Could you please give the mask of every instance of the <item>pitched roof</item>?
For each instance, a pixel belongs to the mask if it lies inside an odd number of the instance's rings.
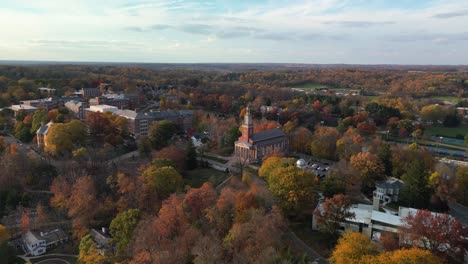
[[[391,189],[396,188],[400,189],[403,187],[404,183],[404,182],[398,179],[391,177],[390,177],[387,179],[382,181],[376,182],[376,187],[387,189]]]
[[[256,133],[251,137],[251,139],[253,142],[257,142],[280,137],[285,137],[285,133],[280,129],[276,128],[274,129],[268,130]]]

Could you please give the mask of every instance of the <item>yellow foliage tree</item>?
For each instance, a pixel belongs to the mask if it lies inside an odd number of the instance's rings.
[[[4,241],[6,241],[9,237],[9,235],[6,229],[3,225],[0,225],[0,244]]]
[[[416,248],[412,248],[410,249],[402,249],[394,251],[388,252],[383,253],[377,256],[371,256],[364,259],[363,263],[368,264],[418,264],[422,263],[427,264],[438,264],[442,263],[440,259],[434,255],[429,251]]]
[[[90,235],[86,235],[81,239],[79,247],[79,254],[78,263],[85,264],[100,264],[105,263],[106,259],[104,256],[100,255],[97,249],[96,248],[96,243],[95,243]]]
[[[330,258],[330,262],[334,264],[362,263],[371,256],[375,256],[379,253],[377,246],[373,244],[369,238],[365,235],[360,233],[354,232],[348,232],[341,237]]]

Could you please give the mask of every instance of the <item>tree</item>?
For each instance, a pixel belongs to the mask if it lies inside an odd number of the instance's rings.
[[[15,263],[16,254],[15,249],[8,244],[8,241],[9,235],[5,227],[4,226],[0,224],[0,260],[4,263]]]
[[[30,222],[29,211],[25,209],[26,210],[23,210],[21,218],[21,229],[23,233],[27,232],[30,228]]]
[[[205,216],[205,210],[209,208],[215,204],[217,197],[216,192],[212,186],[209,182],[205,182],[200,188],[191,188],[187,193],[184,198],[183,203],[187,209],[189,215],[191,219],[195,220],[199,220]]]
[[[79,247],[79,253],[78,262],[84,264],[103,264],[106,262],[106,258],[104,256],[100,255],[96,247],[97,247],[96,243],[93,240],[92,236],[90,235],[86,235],[81,239]]]
[[[431,190],[429,189],[429,185],[428,174],[425,168],[423,161],[419,160],[415,160],[414,162],[408,165],[406,173],[401,177],[404,183],[403,189],[401,190],[400,197],[402,202],[407,205],[412,207],[421,208],[428,205],[431,194]]]
[[[267,181],[270,189],[279,205],[282,210],[287,213],[290,214],[300,213],[303,209],[308,208],[312,205],[315,199],[314,187],[315,185],[314,175],[312,173],[304,171],[294,166],[289,166],[287,167],[281,167],[271,172],[271,173]]]
[[[94,216],[97,210],[97,194],[95,186],[93,179],[89,176],[85,176],[77,179],[73,185],[70,197],[67,203],[68,211],[68,216],[72,218],[72,225],[74,229],[74,235],[76,238],[80,238],[86,234],[90,225],[94,220]]]
[[[169,195],[181,189],[183,182],[181,175],[172,167],[157,167],[153,165],[147,169],[143,172],[142,177],[144,183],[149,189],[157,194],[159,198],[163,199],[169,197]]]
[[[284,167],[295,166],[295,160],[292,158],[287,158],[272,156],[273,157],[268,157],[262,164],[258,172],[259,176],[267,180],[270,176],[273,171],[280,167]]]
[[[335,128],[329,127],[319,127],[314,133],[313,142],[312,140],[311,149],[312,155],[319,158],[328,159],[332,159],[332,160],[336,158],[336,143],[339,138],[339,132]]]
[[[149,137],[140,137],[140,139],[138,141],[138,150],[141,155],[146,157],[149,158],[151,157],[151,147],[152,149],[151,141],[147,138]]]
[[[363,187],[372,188],[375,186],[375,182],[384,178],[384,167],[381,161],[377,155],[372,154],[369,152],[361,152],[356,155],[351,156],[350,161],[351,167],[359,173],[362,179]]]
[[[400,263],[415,264],[421,263],[428,264],[442,264],[442,261],[428,251],[415,248],[409,249],[401,249],[389,252],[382,253],[377,256],[371,256],[365,258],[363,263],[368,264],[402,264]]]
[[[343,235],[338,241],[337,245],[333,251],[329,261],[334,264],[362,263],[370,256],[374,256],[378,254],[378,250],[377,246],[373,244],[367,236],[363,234],[355,232],[348,232]]]
[[[336,194],[331,198],[327,198],[314,212],[314,214],[317,218],[317,223],[320,230],[333,236],[338,235],[340,223],[345,221],[348,218],[354,218],[354,213],[350,212],[350,208],[352,204],[350,199],[346,196],[342,194]]]
[[[429,105],[422,107],[420,113],[422,120],[426,121],[430,121],[434,123],[437,123],[437,121],[443,120],[445,114],[441,106],[437,104],[433,105]]]
[[[459,166],[457,170],[455,175],[456,181],[456,197],[458,202],[468,206],[468,166]]]
[[[31,134],[35,134],[37,130],[41,127],[41,125],[46,123],[48,121],[48,117],[44,110],[38,110],[40,111],[36,111],[33,115],[33,118],[31,128]]]
[[[163,148],[158,151],[157,151],[155,155],[157,159],[169,160],[173,162],[173,166],[180,172],[184,171],[186,167],[187,163],[186,158],[186,152],[182,149],[178,147],[174,146],[169,146]]]
[[[415,214],[411,213],[402,219],[403,224],[400,231],[403,238],[403,242],[409,246],[417,246],[430,251],[435,254],[447,257],[448,255],[455,256],[460,260],[462,260],[465,253],[467,253],[467,243],[466,238],[468,235],[468,228],[462,226],[460,222],[456,220],[448,214],[433,213],[427,210],[418,210]]]
[[[157,122],[153,122],[149,130],[149,134],[148,137],[150,140],[154,149],[160,149],[168,145],[169,140],[170,140],[176,131],[176,127],[174,123],[170,121],[164,120]]]
[[[326,197],[332,197],[336,194],[344,194],[346,191],[346,184],[345,179],[333,171],[328,174],[320,183],[320,187],[322,191],[322,194]]]
[[[63,155],[71,152],[75,146],[79,146],[84,145],[87,135],[87,129],[85,125],[81,122],[77,120],[73,120],[68,123],[55,123],[50,126],[46,140],[45,151],[53,155]]]
[[[128,246],[132,238],[133,232],[137,225],[140,218],[140,209],[130,209],[126,211],[118,214],[112,221],[110,225],[110,234],[112,235],[111,244],[115,245],[116,249],[116,256],[126,257],[128,254]]]
[[[192,140],[189,140],[188,143],[186,150],[185,156],[186,166],[187,169],[191,170],[196,168],[198,163],[197,159],[197,155],[195,146],[193,144]]]

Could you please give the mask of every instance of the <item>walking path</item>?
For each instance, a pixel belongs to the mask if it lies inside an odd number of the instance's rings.
[[[27,255],[18,255],[18,257],[26,261],[26,262],[30,262],[32,260],[47,257],[73,257],[77,258],[78,256],[79,255],[67,254],[58,254],[53,253],[55,254],[44,254],[39,256],[29,257],[25,256]],[[52,259],[48,259],[37,262],[38,263],[45,263],[43,264],[50,263],[63,263],[70,264],[70,262],[64,259],[56,258],[50,258]],[[55,261],[56,262],[51,262],[51,261]]]

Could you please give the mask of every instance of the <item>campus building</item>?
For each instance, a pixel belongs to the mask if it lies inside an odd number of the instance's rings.
[[[235,143],[235,155],[250,162],[251,161],[261,160],[265,156],[269,155],[276,152],[287,152],[289,143],[287,137],[283,131],[278,128],[255,133],[254,132],[254,128],[252,116],[248,106],[247,109],[242,126],[242,136]]]

